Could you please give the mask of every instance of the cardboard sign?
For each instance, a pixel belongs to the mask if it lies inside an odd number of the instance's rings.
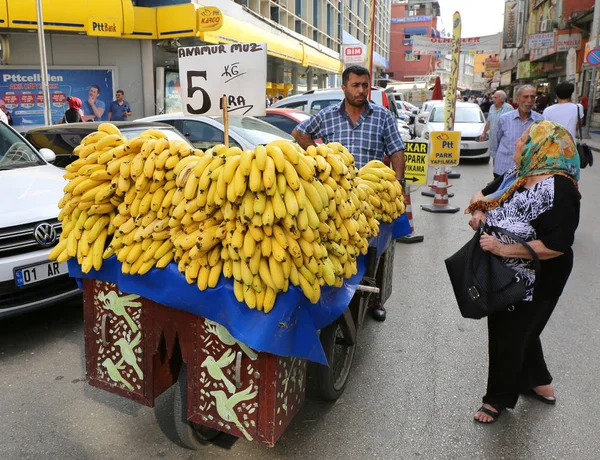
[[[431,142],[431,151],[429,159],[429,165],[437,167],[455,166],[459,165],[461,132],[445,131],[443,132],[432,132],[430,136]]]
[[[408,184],[413,184],[418,185],[427,183],[428,151],[428,142],[405,142],[405,149],[404,153],[405,159],[405,179]]]
[[[266,112],[266,87],[267,47],[266,43],[238,43],[215,45],[180,47],[178,51],[182,104],[183,114],[188,115],[222,115],[222,97],[227,96],[228,113],[232,116],[264,116]]]

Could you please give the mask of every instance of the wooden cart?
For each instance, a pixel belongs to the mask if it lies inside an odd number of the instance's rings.
[[[191,449],[198,449],[222,432],[273,446],[303,405],[307,379],[307,363],[304,359],[277,356],[269,353],[256,352],[232,337],[224,327],[207,319],[159,304],[136,295],[120,292],[116,285],[102,281],[83,279],[86,374],[88,384],[152,407],[157,397],[176,383],[174,403],[175,426],[182,443]],[[391,294],[394,247],[393,242],[377,261],[376,250],[371,251],[367,274],[348,308],[338,320],[321,330],[321,341],[330,366],[311,363],[310,368],[319,395],[326,400],[336,400],[342,393],[348,380],[357,341],[357,333],[364,320],[369,303],[375,302],[383,304]]]

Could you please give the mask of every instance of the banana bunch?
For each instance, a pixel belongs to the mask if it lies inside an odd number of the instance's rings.
[[[59,205],[63,231],[60,241],[50,254],[50,259],[62,261],[75,256],[85,272],[101,268],[102,260],[116,255],[124,273],[143,275],[154,267],[163,268],[173,261],[187,281],[202,290],[215,287],[222,276],[233,279],[235,297],[249,307],[268,312],[273,308],[278,293],[287,291],[290,284],[300,287],[307,298],[317,304],[323,285],[342,287],[343,281],[357,273],[356,258],[368,251],[368,238],[378,235],[380,221],[391,221],[403,212],[402,192],[393,171],[379,162],[371,162],[359,171],[355,166],[353,157],[341,144],[333,143],[303,150],[295,144],[280,139],[253,151],[220,145],[203,152],[179,141],[168,141],[162,132],[150,129],[128,142],[113,124],[103,123],[74,150],[79,159],[67,167],[65,194]]]
[[[372,160],[360,169],[358,173],[359,181],[359,186],[368,196],[369,201],[372,206],[374,213],[373,217],[378,221],[390,223],[404,213],[405,208],[402,188],[396,177],[395,172],[388,167],[383,162],[376,160]]]

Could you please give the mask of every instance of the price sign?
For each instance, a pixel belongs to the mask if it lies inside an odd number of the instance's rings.
[[[178,48],[178,55],[183,111],[185,115],[222,115],[222,97],[226,95],[228,112],[232,116],[264,116],[266,112],[266,91],[267,47],[266,43],[240,43],[185,47]]]

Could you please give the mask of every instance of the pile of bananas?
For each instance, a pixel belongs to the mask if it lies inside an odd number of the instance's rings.
[[[300,287],[313,304],[319,301],[322,285],[341,287],[345,279],[357,273],[356,258],[368,250],[368,238],[379,234],[379,220],[386,222],[396,218],[404,212],[402,191],[393,171],[380,162],[372,162],[359,171],[351,154],[341,144],[333,143],[303,150],[295,144],[282,140],[258,147],[253,151],[219,145],[204,152],[178,141],[168,141],[161,131],[149,130],[128,142],[113,124],[102,123],[96,132],[86,137],[74,152],[80,158],[67,167],[65,195],[59,203],[63,232],[59,243],[50,254],[50,259],[62,261],[75,256],[85,272],[101,268],[102,260],[115,255],[120,262],[124,273],[142,275],[154,267],[163,268],[174,261],[187,281],[202,290],[216,287],[221,275],[233,279],[235,298],[251,307],[268,312],[273,308],[278,293],[287,291],[290,283]]]

